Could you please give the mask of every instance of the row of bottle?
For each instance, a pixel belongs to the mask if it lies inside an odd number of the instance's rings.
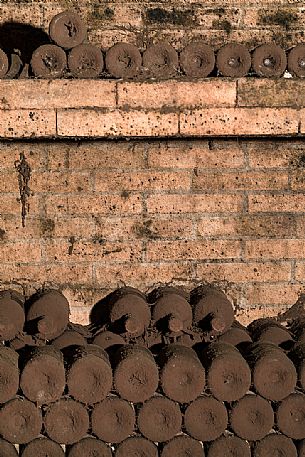
[[[146,296],[136,289],[126,287],[115,291],[96,304],[91,313],[92,326],[97,330],[105,329],[134,338],[142,336],[151,328],[168,336],[178,336],[184,333],[192,333],[192,323],[198,327],[198,331],[211,336],[223,333],[229,329],[234,319],[234,311],[231,303],[224,293],[209,286],[203,286],[194,290],[191,295],[191,303],[187,300],[187,296],[180,290],[166,287],[155,292],[159,295],[154,297],[154,302],[151,306],[146,300]],[[58,291],[53,290],[34,295],[26,303],[23,296],[10,290],[0,292],[0,339],[7,341],[12,340],[24,331],[43,340],[51,340],[62,334],[69,323],[69,304],[65,297]]]
[[[219,74],[226,77],[243,77],[250,73],[263,77],[282,77],[286,69],[294,76],[305,77],[305,44],[299,44],[290,49],[287,56],[285,50],[275,43],[266,43],[259,46],[251,54],[247,46],[236,43],[226,44],[218,50],[216,56],[212,47],[199,40],[190,43],[179,53],[167,42],[161,42],[150,45],[142,54],[136,45],[128,43],[117,43],[107,50],[105,56],[99,47],[84,42],[87,35],[87,27],[80,16],[72,11],[65,11],[54,16],[50,23],[49,32],[51,43],[42,45],[34,51],[30,65],[24,66],[18,54],[11,54],[11,63],[4,51],[0,50],[0,78],[26,77],[31,76],[42,78],[59,78],[65,76],[83,78],[96,78],[109,75],[115,78],[170,78],[182,74],[192,78],[203,78],[213,74]]]
[[[216,56],[212,47],[201,41],[189,43],[179,54],[168,42],[160,42],[150,46],[141,54],[138,48],[133,44],[121,42],[114,45],[106,51],[105,56],[99,47],[89,44],[82,44],[72,49],[67,56],[63,49],[53,44],[42,45],[34,51],[31,63],[33,75],[40,78],[58,78],[68,76],[80,78],[96,78],[109,75],[115,78],[171,78],[180,74],[192,78],[204,78],[212,74],[228,77],[241,77],[252,74],[262,77],[282,77],[287,69],[290,74],[299,77],[305,77],[305,45],[299,44],[290,50],[287,58],[285,50],[275,43],[266,43],[259,46],[251,53],[244,44],[230,43],[225,45],[218,50]]]
[[[280,346],[284,349],[290,349],[296,342],[305,342],[305,320],[295,319],[290,329],[283,326],[275,319],[259,319],[253,322],[246,328],[234,320],[234,310],[231,302],[223,292],[209,285],[195,288],[190,295],[179,289],[171,287],[163,287],[156,289],[147,296],[138,290],[130,287],[125,287],[114,291],[95,304],[91,311],[90,326],[85,327],[69,324],[69,303],[62,293],[54,290],[42,292],[34,295],[27,300],[20,294],[11,290],[0,291],[0,339],[9,342],[14,349],[19,349],[26,344],[31,345],[39,344],[58,338],[57,345],[65,345],[69,340],[73,344],[78,344],[85,339],[106,349],[112,345],[132,342],[150,348],[159,344],[166,344],[177,342],[191,347],[200,342],[206,342],[217,339],[237,346],[245,346],[251,342],[270,342]]]
[[[276,402],[281,401],[298,388],[305,391],[305,344],[298,344],[287,356],[282,349],[270,343],[259,343],[251,345],[242,355],[234,346],[227,343],[217,342],[199,346],[197,350],[178,344],[165,345],[155,356],[147,348],[138,345],[126,344],[121,345],[108,355],[106,351],[97,345],[89,344],[68,346],[59,350],[55,344],[39,347],[25,347],[18,353],[11,348],[4,346],[0,348],[0,403],[8,402],[19,392],[35,403],[43,405],[58,400],[63,394],[68,394],[80,402],[91,405],[104,399],[112,390],[122,398],[135,403],[141,403],[149,399],[157,392],[161,392],[172,400],[182,404],[189,403],[205,392],[211,393],[217,400],[229,402],[240,400],[252,387],[255,392],[268,400]]]
[[[166,443],[158,445],[139,435],[135,435],[127,438],[117,446],[113,447],[91,436],[83,438],[75,444],[67,447],[65,453],[62,446],[55,442],[45,437],[36,438],[28,444],[21,447],[19,455],[22,457],[62,457],[66,456],[71,457],[97,456],[102,457],[133,457],[137,456],[146,457],[221,457],[267,457],[275,456],[288,457],[305,457],[305,442],[294,443],[290,438],[278,433],[271,433],[261,440],[251,444],[247,441],[229,433],[223,435],[212,442],[204,444],[183,433],[176,436]],[[7,457],[18,457],[18,452],[14,446],[4,440],[0,440],[0,455]]]
[[[250,392],[236,402],[224,403],[209,395],[201,395],[189,404],[183,406],[160,394],[154,395],[143,403],[135,405],[112,394],[90,408],[74,399],[66,396],[42,408],[23,397],[17,397],[2,405],[0,409],[0,433],[2,438],[14,444],[26,444],[43,434],[58,444],[71,445],[85,437],[89,431],[100,440],[116,445],[137,432],[154,443],[164,443],[172,439],[183,431],[194,439],[205,443],[216,440],[228,431],[244,440],[256,442],[264,438],[275,430],[294,440],[305,440],[305,395],[295,391],[275,406],[262,397]]]

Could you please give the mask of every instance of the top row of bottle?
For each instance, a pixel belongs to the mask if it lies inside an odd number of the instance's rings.
[[[6,79],[34,77],[39,78],[95,78],[154,79],[164,79],[185,76],[189,78],[204,78],[209,76],[240,77],[249,76],[272,77],[305,77],[305,44],[299,44],[287,51],[275,43],[265,43],[250,51],[245,45],[236,43],[229,43],[220,48],[216,54],[212,47],[201,40],[190,42],[179,54],[170,43],[162,41],[151,45],[142,52],[134,44],[119,42],[104,52],[97,46],[86,43],[87,29],[86,25],[81,17],[73,11],[65,11],[54,16],[49,25],[50,43],[41,45],[34,51],[30,64],[22,62],[21,56],[17,52],[8,56],[0,48],[0,78]]]

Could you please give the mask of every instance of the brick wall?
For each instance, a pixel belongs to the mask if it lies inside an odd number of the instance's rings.
[[[304,41],[305,1],[263,0],[238,0],[234,2],[230,0],[208,0],[201,2],[181,0],[152,2],[132,1],[75,0],[41,1],[18,0],[8,1],[1,2],[0,15],[2,23],[12,21],[31,24],[35,27],[41,28],[47,31],[50,20],[56,14],[67,8],[72,8],[79,12],[87,22],[89,27],[88,38],[93,43],[100,44],[103,48],[107,48],[118,41],[125,41],[134,43],[143,49],[150,43],[163,39],[169,40],[178,49],[182,49],[192,38],[202,38],[212,45],[217,48],[229,40],[245,43],[252,48],[263,42],[273,40],[287,48],[294,44]]]
[[[61,288],[72,304],[72,319],[85,322],[92,304],[112,289],[125,283],[145,290],[169,282],[190,288],[203,280],[214,282],[224,288],[233,300],[240,318],[245,322],[259,315],[272,315],[295,303],[305,284],[304,206],[305,202],[305,143],[297,139],[241,140],[237,139],[181,140],[84,141],[6,142],[0,142],[0,236],[1,287],[14,284],[29,294],[43,284]],[[28,197],[29,210],[22,228],[19,178],[23,175],[17,170],[21,153],[31,169]]]
[[[42,285],[61,288],[70,300],[73,321],[86,322],[91,306],[111,289],[126,283],[146,291],[157,285],[171,282],[189,289],[203,280],[214,282],[223,288],[233,300],[240,320],[247,322],[255,317],[275,314],[293,304],[304,289],[305,267],[304,219],[305,185],[305,146],[302,136],[305,132],[304,80],[260,80],[252,78],[237,81],[215,78],[197,82],[128,83],[111,81],[0,81],[0,287],[14,286],[29,295]],[[304,41],[305,1],[262,0],[238,1],[223,0],[155,2],[74,0],[48,1],[17,0],[0,2],[0,42],[8,36],[6,23],[30,24],[47,32],[50,19],[63,9],[74,8],[88,23],[88,40],[106,49],[119,40],[134,43],[141,49],[161,39],[169,40],[178,51],[193,39],[202,38],[216,49],[229,41],[244,43],[251,49],[263,42],[275,41],[286,49]],[[27,165],[31,170],[29,183],[26,176]],[[248,135],[269,136],[249,139]],[[24,208],[25,228],[21,223]],[[73,140],[85,136],[87,141]],[[19,186],[26,186],[21,195]]]

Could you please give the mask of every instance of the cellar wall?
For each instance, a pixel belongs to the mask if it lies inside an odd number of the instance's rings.
[[[274,315],[296,302],[305,285],[304,205],[305,201],[305,145],[303,139],[287,138],[219,138],[193,139],[68,140],[45,140],[1,141],[0,146],[0,288],[13,286],[29,295],[42,286],[60,288],[69,299],[74,321],[86,322],[92,305],[114,288],[127,284],[147,291],[158,285],[169,283],[190,288],[205,281],[217,284],[232,298],[240,319],[245,322],[259,316]]]
[[[268,41],[275,41],[286,48],[304,41],[305,1],[264,0],[260,1],[254,0],[247,1],[243,0],[232,1],[228,0],[206,0],[201,2],[192,0],[180,0],[152,2],[138,1],[64,0],[57,1],[21,0],[9,1],[5,0],[1,2],[0,11],[1,23],[13,22],[23,24],[30,24],[34,27],[41,28],[47,32],[50,20],[56,14],[68,8],[78,11],[88,24],[88,38],[90,42],[100,45],[106,49],[118,41],[125,41],[136,44],[139,48],[144,49],[148,45],[161,39],[169,40],[178,51],[193,39],[202,38],[216,49],[228,41],[234,41],[243,43],[253,48],[259,44]],[[0,36],[5,35],[5,27],[2,34],[0,27]]]

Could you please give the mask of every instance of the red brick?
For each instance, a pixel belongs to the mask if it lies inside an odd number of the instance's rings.
[[[299,116],[298,111],[290,108],[277,109],[267,108],[212,108],[208,109],[194,110],[185,111],[181,114],[180,121],[180,133],[184,136],[191,135],[207,135],[209,136],[220,135],[285,135],[298,133]]]
[[[46,157],[45,148],[41,148],[41,143],[31,143],[21,142],[23,143],[15,142],[0,142],[0,170],[1,172],[5,170],[10,171],[16,171],[15,164],[20,158],[20,154],[23,153],[32,171],[41,170],[45,169],[46,165]]]
[[[52,80],[4,80],[0,81],[0,109],[30,109],[35,110],[69,108],[84,108],[88,107],[105,108],[114,108],[116,105],[116,82],[104,80],[84,80],[78,79],[74,80],[64,79]]]
[[[296,225],[295,236],[301,238],[303,238],[305,233],[305,219],[303,215],[298,215],[300,216],[296,218]]]
[[[159,109],[166,107],[175,107],[179,109],[187,107],[203,107],[221,106],[230,107],[235,106],[236,100],[236,81],[220,80],[216,81],[214,80],[186,81],[179,81],[167,80],[169,81],[127,82],[118,83],[118,105],[122,108],[128,106],[132,108]]]
[[[43,18],[43,12],[41,4],[37,3],[25,4],[26,3],[21,4],[17,2],[2,2],[0,9],[0,15],[2,23],[9,23],[11,22],[16,23],[20,23],[31,24],[31,25],[39,28],[42,26]],[[18,31],[14,32],[18,34]]]
[[[54,110],[37,110],[33,111],[25,110],[0,110],[0,137],[7,138],[30,138],[51,137],[56,135],[56,114]]]
[[[154,219],[147,219],[136,225],[132,228],[139,238],[144,237],[152,239],[162,238],[169,239],[173,239],[177,240],[178,238],[185,239],[189,239],[193,237],[193,222],[191,218],[177,218],[172,217],[172,215],[170,219],[163,219],[158,216]]]
[[[266,141],[252,141],[244,143],[246,148],[250,167],[253,168],[260,168],[265,169],[272,168],[276,169],[289,168],[294,164],[299,163],[302,156],[304,156],[305,150],[303,143],[293,143],[290,141],[273,139]],[[278,152],[280,149],[280,155]]]
[[[4,263],[21,262],[33,262],[41,260],[41,249],[40,245],[38,241],[17,241],[15,242],[1,242],[0,257],[0,261]]]
[[[161,190],[189,190],[191,185],[191,175],[187,172],[173,172],[169,173],[163,172],[137,171],[139,172],[120,172],[122,173],[112,172],[102,173],[100,172],[95,174],[95,190],[102,192],[115,192],[124,190],[127,191],[136,190],[140,191]]]
[[[20,215],[4,215],[0,214],[0,239],[7,241],[14,241],[22,239],[39,239],[42,235],[41,227],[41,223],[40,219],[31,217],[27,217],[25,227],[22,226],[22,221]]]
[[[229,141],[225,144],[218,142],[210,142],[199,140],[193,140],[186,143],[176,142],[163,143],[163,142],[157,144],[153,143],[149,144],[148,151],[148,163],[150,167],[163,168],[208,168],[238,168],[243,166],[244,162],[244,154],[238,142],[233,142]]]
[[[94,194],[93,195],[75,196],[70,196],[66,197],[62,196],[56,196],[56,195],[47,197],[46,202],[46,212],[48,216],[60,214],[69,214],[73,216],[78,215],[119,215],[123,213],[126,215],[131,214],[138,214],[142,212],[142,204],[141,197],[136,194],[130,194],[129,196],[107,195],[109,196]]]
[[[223,194],[170,194],[166,195],[153,195],[147,197],[147,209],[148,213],[196,213],[207,212],[211,213],[215,212],[219,213],[226,212],[232,212],[232,213],[241,211],[243,207],[243,196],[239,195]]]
[[[73,301],[71,302],[70,300],[70,313],[69,320],[73,323],[77,323],[83,325],[88,325],[90,322],[90,314],[91,308],[85,307],[83,307],[79,308],[74,306],[74,302]]]
[[[120,142],[119,144],[112,141],[104,141],[100,142],[92,142],[74,143],[69,148],[69,165],[71,169],[90,170],[95,170],[116,169],[121,168],[122,170],[131,169],[145,168],[145,146],[140,142]]]
[[[295,279],[303,283],[305,282],[305,262],[298,262],[296,263],[295,272]]]
[[[0,194],[0,215],[6,215],[13,214],[15,215],[20,214],[21,216],[21,211],[22,207],[20,201],[20,195],[16,193],[12,194],[4,193],[6,194]],[[31,215],[39,213],[39,205],[40,201],[37,196],[30,196],[27,203],[29,204],[29,210],[27,214]]]
[[[80,110],[76,109],[74,110],[58,110],[57,120],[58,132],[58,137],[117,137],[132,136],[136,137],[159,136],[172,136],[178,134],[178,115],[175,113],[164,113],[153,111],[131,111],[113,110],[105,111],[90,109],[86,109]]]
[[[289,281],[291,278],[291,264],[287,262],[250,262],[248,263],[209,263],[197,264],[197,274],[198,278],[203,278],[207,281],[211,282],[216,281],[226,281],[236,283],[263,282],[274,281]]]
[[[253,307],[242,308],[238,310],[237,309],[236,318],[241,324],[246,326],[254,320],[262,318],[271,317],[276,317],[280,314],[286,311],[289,307],[289,305],[285,305],[279,304],[273,305],[259,304],[259,307],[256,302],[248,304]]]
[[[26,278],[26,281],[30,281],[38,287],[41,287],[42,284],[46,282],[55,286],[58,287],[63,284],[92,284],[92,266],[88,265],[72,264],[54,264],[48,263],[48,265],[39,264],[33,265],[24,264],[6,265],[0,272],[0,281],[15,282],[17,278]]]
[[[30,185],[33,192],[46,193],[54,192],[55,193],[68,193],[88,191],[92,190],[91,178],[88,173],[60,172],[53,171],[51,172],[37,173],[33,173],[31,177]]]
[[[137,46],[141,45],[143,42],[143,34],[138,31],[134,31],[123,29],[116,29],[118,28],[110,29],[99,28],[97,29],[89,29],[87,36],[89,42],[102,48],[102,50],[106,50],[118,42],[125,42],[133,44]]]
[[[42,220],[41,222],[42,230],[45,226],[45,236],[48,236],[49,233],[48,228],[48,224],[54,227],[51,234],[55,237],[67,237],[76,236],[79,238],[81,237],[86,239],[94,237],[96,232],[95,220],[89,214],[84,217],[69,217],[49,219]]]
[[[171,219],[136,217],[131,218],[127,217],[97,217],[95,218],[97,226],[96,231],[96,238],[111,240],[118,240],[122,241],[128,239],[149,239],[168,238],[172,239],[183,238],[191,238],[193,235],[193,222],[191,218],[176,219],[172,218]]]
[[[44,258],[49,262],[59,261],[62,262],[80,262],[103,261],[107,262],[114,261],[125,262],[123,261],[135,262],[141,259],[142,243],[106,242],[101,244],[93,240],[89,241],[73,240],[71,238],[68,240],[47,240],[44,245],[43,249],[44,253]]]
[[[289,283],[269,284],[259,283],[261,284],[249,284],[246,288],[246,299],[251,303],[258,305],[293,305],[297,300],[302,290],[301,286]]]
[[[18,193],[19,191],[18,174],[16,170],[14,170],[15,171],[1,173],[0,188],[0,192],[5,192]]]
[[[258,194],[249,196],[249,212],[288,212],[303,213],[305,204],[305,195],[301,193],[297,194]]]
[[[284,239],[282,240],[266,239],[264,240],[252,240],[246,241],[245,257],[247,258],[276,259],[284,260],[288,259],[296,259],[305,258],[305,245],[304,240],[296,239]]]
[[[299,169],[297,170],[293,170],[291,173],[290,181],[291,187],[292,190],[297,191],[304,191],[305,189],[305,169]]]
[[[303,107],[305,103],[305,98],[304,91],[305,85],[303,79],[288,79],[282,78],[274,80],[268,78],[264,79],[256,78],[245,78],[238,80],[237,84],[238,92],[237,104],[242,107],[246,106],[271,107]]]
[[[197,231],[200,236],[236,237],[240,236],[247,237],[269,237],[267,238],[275,237],[279,238],[290,237],[294,237],[296,234],[296,222],[294,217],[290,215],[281,215],[277,214],[273,215],[264,215],[262,216],[241,214],[237,216],[225,216],[221,217],[217,216],[211,217],[205,217],[198,221]]]
[[[101,4],[92,2],[94,9],[90,18],[91,27],[95,25],[99,29],[102,21],[107,21],[107,8],[111,8],[113,14],[111,17],[110,24],[108,26],[114,25],[117,27],[138,28],[142,29],[144,25],[143,20],[143,6],[141,2],[139,3],[124,2],[120,3],[113,3],[101,2]]]
[[[197,171],[197,172],[193,179],[193,188],[197,190],[247,190],[245,189],[254,190],[283,189],[288,189],[288,173],[270,172],[266,173],[262,172],[253,172],[249,171],[243,172],[241,171],[233,173],[234,172],[226,173],[221,172],[213,173],[208,173],[201,171]]]
[[[152,241],[147,244],[147,258],[149,261],[168,260],[193,260],[216,259],[235,258],[239,258],[241,254],[241,246],[239,241],[212,240],[208,241],[186,241],[155,242]]]
[[[300,110],[300,133],[304,134],[305,132],[305,110],[304,108]]]
[[[171,263],[163,263],[154,264],[146,263],[134,264],[131,269],[129,264],[114,265],[108,264],[106,269],[105,266],[96,266],[96,277],[98,284],[102,287],[111,287],[115,288],[124,283],[137,288],[143,289],[144,284],[146,289],[153,287],[157,284],[166,284],[170,283],[174,285],[180,285],[185,284],[189,285],[192,280],[192,268],[190,264],[186,262],[175,262]]]

